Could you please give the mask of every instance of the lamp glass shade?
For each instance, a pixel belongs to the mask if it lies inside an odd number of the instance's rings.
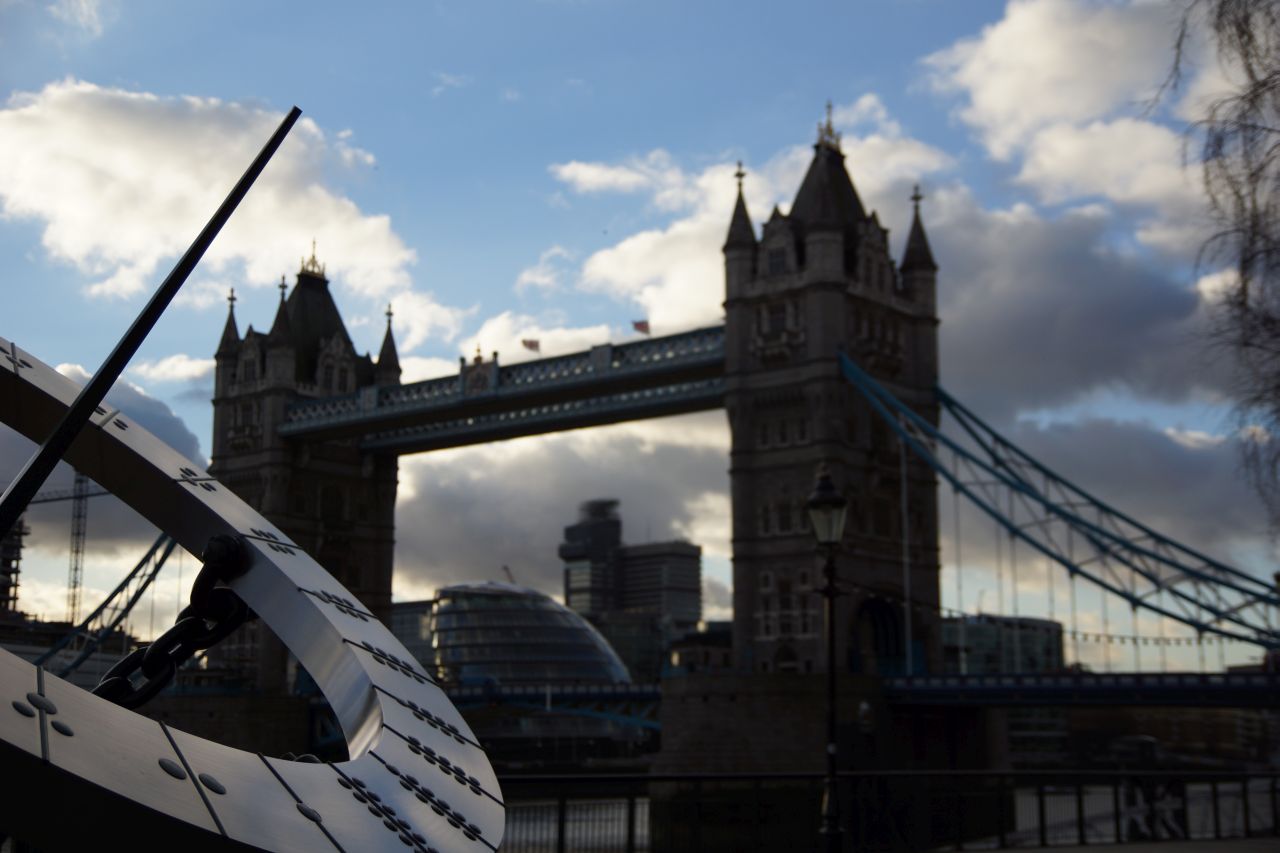
[[[818,475],[814,490],[807,502],[807,508],[816,540],[820,545],[831,546],[839,544],[842,539],[846,517],[847,501],[835,488],[829,473],[825,470],[821,470]]]

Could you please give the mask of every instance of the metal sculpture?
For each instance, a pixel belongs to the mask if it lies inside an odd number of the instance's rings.
[[[193,595],[193,610],[148,650],[134,652],[95,690],[118,701],[88,693],[3,650],[0,657],[0,828],[42,849],[78,849],[115,841],[153,849],[187,849],[496,851],[504,833],[505,812],[496,778],[482,747],[437,683],[353,596],[288,537],[200,468],[119,412],[102,405],[102,395],[183,280],[298,114],[295,109],[211,223],[85,390],[13,343],[0,337],[0,421],[43,446],[0,502],[0,529],[7,529],[57,459],[62,457],[135,509],[192,553],[206,554],[206,567]],[[211,642],[243,615],[246,604],[285,644],[316,681],[343,731],[350,760],[338,763],[289,761],[238,750],[179,731],[126,709],[170,676],[176,661]]]

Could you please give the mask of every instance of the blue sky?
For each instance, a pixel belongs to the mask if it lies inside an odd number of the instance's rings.
[[[1195,166],[1184,167],[1182,129],[1226,74],[1198,44],[1185,87],[1151,104],[1168,68],[1172,23],[1167,4],[1145,0],[868,0],[852,3],[464,2],[374,5],[0,0],[0,267],[6,272],[3,333],[48,362],[94,368],[289,106],[300,105],[305,118],[134,362],[121,393],[151,413],[153,429],[195,456],[209,451],[211,359],[234,285],[240,327],[269,325],[281,275],[292,277],[314,238],[358,348],[376,351],[390,301],[407,380],[441,374],[477,344],[509,361],[525,357],[518,340],[537,336],[548,354],[632,336],[630,321],[648,317],[659,335],[718,321],[723,285],[719,250],[733,197],[733,163],[745,162],[747,199],[757,224],[795,194],[825,102],[831,100],[854,182],[902,249],[913,183],[925,187],[924,215],[939,263],[944,384],[1047,458],[1093,460],[1091,491],[1122,495],[1175,526],[1192,517],[1199,547],[1220,554],[1272,555],[1264,521],[1237,470],[1228,365],[1203,346],[1220,270],[1193,264],[1206,225]],[[397,596],[417,598],[443,582],[491,576],[507,562],[531,585],[558,590],[554,545],[582,499],[619,496],[629,539],[686,534],[706,547],[709,612],[723,614],[728,603],[727,430],[719,413],[402,459]],[[24,580],[25,606],[57,615],[66,560],[60,515],[42,514]],[[87,600],[140,551],[138,524],[100,510]],[[1144,490],[1144,466],[1109,456],[1138,430],[1165,465],[1198,473],[1200,488],[1179,508],[1163,503],[1164,478]],[[484,507],[514,520],[500,536],[484,536]],[[965,607],[973,609],[982,583],[967,583]]]

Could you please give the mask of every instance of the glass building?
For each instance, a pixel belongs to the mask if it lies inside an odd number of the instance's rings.
[[[433,660],[423,662],[435,668],[438,678],[448,684],[521,684],[628,683],[630,679],[625,665],[599,632],[581,616],[542,593],[512,584],[490,583],[456,585],[440,589],[431,604],[430,621]]]

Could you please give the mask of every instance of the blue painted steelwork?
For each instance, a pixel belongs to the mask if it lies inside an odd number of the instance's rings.
[[[665,388],[676,389],[724,377],[724,326],[716,326],[619,345],[606,344],[581,352],[499,367],[494,361],[461,365],[458,374],[406,385],[365,389],[357,394],[300,402],[289,408],[280,435],[318,438],[397,433],[404,436],[408,430],[429,422],[453,423],[481,415],[507,414],[544,407],[553,403],[595,400],[597,411],[613,403],[635,403],[622,393]],[[614,420],[646,416],[629,412]],[[385,442],[378,449],[391,449]]]
[[[370,435],[360,442],[363,450],[403,453],[426,451],[599,425],[715,409],[723,406],[724,379],[713,378],[588,397],[576,397],[559,401],[443,420],[431,420],[418,425]]]
[[[1031,674],[955,675],[884,679],[885,700],[894,705],[994,706],[1141,705],[1199,707],[1275,707],[1280,705],[1280,673],[1222,673],[1208,674],[1186,673],[1067,673],[1063,674]]]
[[[937,398],[943,409],[956,418],[978,448],[976,453],[948,437],[896,398],[842,353],[841,370],[905,444],[956,490],[1012,536],[1077,576],[1125,600],[1128,604],[1183,623],[1202,634],[1214,634],[1269,648],[1280,648],[1280,633],[1272,624],[1272,612],[1280,600],[1263,582],[1211,560],[1135,522],[1056,475],[989,428],[939,388]],[[944,447],[956,462],[955,471],[943,463],[938,454]],[[1154,599],[1167,592],[1178,609],[1170,609]],[[1084,559],[1077,559],[1073,547],[1077,540],[1088,547]],[[1037,484],[1018,468],[1030,467],[1042,482]],[[958,475],[962,464],[968,476]],[[1025,521],[1016,518],[1020,508]]]
[[[162,532],[134,568],[93,612],[33,662],[44,667],[61,678],[65,678],[91,656],[104,640],[117,630],[155,578],[176,546],[176,542]]]

